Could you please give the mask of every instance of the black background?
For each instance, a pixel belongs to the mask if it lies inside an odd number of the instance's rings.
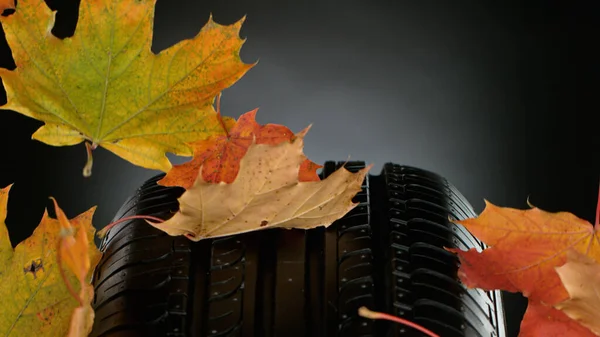
[[[313,161],[356,159],[375,163],[374,173],[389,161],[426,168],[449,178],[480,212],[485,198],[500,206],[525,208],[527,196],[539,208],[551,211],[569,211],[592,222],[594,218],[600,172],[598,131],[599,54],[595,51],[600,30],[594,24],[600,13],[594,1],[510,1],[303,0],[243,0],[159,0],[157,5],[153,51],[157,52],[197,33],[212,12],[217,23],[230,24],[247,15],[241,34],[248,39],[241,52],[244,62],[260,60],[258,65],[222,96],[222,113],[234,117],[259,106],[258,122],[285,124],[296,132],[313,122],[304,150]],[[0,110],[0,188],[15,182],[10,198],[7,224],[14,244],[26,238],[38,223],[50,196],[55,196],[70,218],[94,205],[99,205],[93,224],[99,228],[107,224],[126,197],[154,172],[135,167],[102,149],[96,150],[93,176],[85,180],[80,174],[86,158],[84,146],[51,147],[29,139],[41,123],[10,111]],[[50,1],[51,6],[59,9],[55,33],[66,37],[75,26],[76,8],[71,1]],[[510,300],[507,309],[510,336],[516,336],[523,305]],[[0,54],[2,67],[13,66],[5,40],[1,42]]]

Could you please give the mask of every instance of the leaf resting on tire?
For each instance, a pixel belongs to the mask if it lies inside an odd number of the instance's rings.
[[[158,184],[165,186],[179,186],[187,189],[191,187],[201,171],[204,182],[215,183],[223,182],[230,183],[234,181],[238,173],[241,160],[252,143],[275,145],[284,142],[291,142],[294,138],[293,132],[285,126],[276,124],[259,125],[255,119],[257,109],[244,114],[234,123],[230,120],[225,121],[221,124],[226,131],[223,135],[212,136],[208,139],[199,141],[191,144],[194,150],[194,156],[192,160],[183,164],[174,166]],[[305,158],[300,167],[299,176],[299,181],[320,181],[315,171],[322,167]]]
[[[59,336],[80,337],[87,336],[91,330],[94,315],[90,304],[93,297],[93,290],[88,281],[94,268],[100,259],[100,253],[96,248],[93,240],[95,230],[90,223],[95,209],[93,208],[69,221],[60,208],[55,204],[58,219],[51,219],[46,211],[40,223],[31,236],[16,246],[13,250],[5,223],[10,186],[0,190],[0,298],[2,302],[0,306],[0,336]],[[70,291],[61,275],[61,268],[67,281],[75,293],[80,288],[78,297],[82,300],[81,306]],[[57,262],[59,248],[62,264]]]
[[[205,238],[212,238],[276,227],[308,229],[320,226],[328,226],[334,221],[340,218],[356,206],[351,200],[361,189],[362,183],[371,165],[355,174],[341,168],[322,181],[299,182],[299,170],[302,163],[306,158],[303,153],[303,139],[308,129],[296,134],[294,141],[273,145],[252,143],[240,163],[238,176],[231,184],[221,183],[216,184],[205,182],[200,172],[195,182],[179,199],[180,210],[170,219],[162,223],[149,223],[171,235],[185,235],[192,240],[198,241]]]
[[[210,20],[193,39],[184,40],[154,55],[151,49],[155,0],[130,0],[108,1],[82,0],[79,7],[79,17],[76,30],[72,37],[61,40],[50,33],[55,15],[42,0],[21,0],[14,15],[0,18],[17,67],[14,71],[0,68],[0,73],[6,89],[8,103],[4,107],[46,123],[33,134],[34,139],[56,146],[74,145],[86,140],[95,145],[99,145],[135,164],[147,168],[168,171],[171,165],[165,154],[171,152],[178,155],[191,156],[193,150],[186,144],[222,132],[212,104],[217,94],[237,81],[254,64],[244,64],[239,57],[239,51],[244,41],[238,37],[242,21],[224,27]]]

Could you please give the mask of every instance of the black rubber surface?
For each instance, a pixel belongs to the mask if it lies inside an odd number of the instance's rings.
[[[321,228],[307,231],[274,229],[194,243],[182,237],[171,237],[139,220],[125,222],[113,228],[102,243],[104,254],[94,276],[96,295],[93,304],[96,314],[93,336],[400,336],[413,337],[426,335],[408,327],[393,323],[363,319],[357,316],[357,309],[362,306],[403,317],[427,327],[443,337],[492,336],[504,337],[504,318],[499,293],[465,289],[457,280],[458,259],[441,247],[458,247],[464,249],[484,246],[463,228],[449,222],[447,217],[462,218],[475,216],[470,206],[455,188],[444,179],[432,173],[411,167],[387,164],[380,175],[369,175],[355,200],[361,204],[327,229]],[[181,189],[155,185],[160,176],[146,182],[116,215],[115,220],[132,214],[147,214],[165,218],[178,209],[176,199],[182,193]],[[341,165],[327,161],[322,176],[330,174]],[[349,162],[345,167],[354,171],[364,167],[363,162]]]

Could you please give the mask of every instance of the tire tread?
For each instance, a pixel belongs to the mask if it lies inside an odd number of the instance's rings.
[[[424,337],[422,333],[404,326],[358,317],[357,310],[362,306],[400,316],[429,328],[445,337],[503,337],[503,315],[498,293],[464,288],[457,279],[458,259],[442,247],[474,248],[481,250],[486,247],[461,226],[450,222],[448,218],[461,219],[475,216],[472,208],[456,188],[439,175],[418,168],[387,163],[379,175],[369,175],[353,200],[358,206],[327,228],[321,227],[307,231],[271,229],[192,243],[183,237],[171,237],[140,220],[126,221],[114,227],[101,244],[104,255],[94,275],[96,320],[92,336],[225,336],[381,336]],[[138,213],[167,218],[177,209],[177,199],[183,190],[158,186],[155,182],[163,176],[157,176],[145,182],[117,213],[115,220]],[[353,173],[365,167],[364,162],[326,162],[320,177],[324,178],[343,166]]]

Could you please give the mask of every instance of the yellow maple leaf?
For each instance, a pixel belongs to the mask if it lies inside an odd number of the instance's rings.
[[[46,211],[40,223],[31,236],[16,246],[13,250],[5,223],[10,186],[0,190],[0,297],[2,301],[0,308],[0,334],[4,336],[64,336],[77,337],[86,336],[90,332],[93,315],[90,304],[93,296],[93,290],[89,284],[91,272],[100,259],[100,254],[93,242],[95,228],[90,224],[95,208],[91,209],[69,221],[56,204],[55,208],[59,219],[51,219]],[[79,296],[81,303],[72,296],[73,286],[83,281]],[[60,249],[65,269],[57,260],[59,248]]]
[[[168,171],[171,165],[165,154],[169,152],[179,155],[192,156],[192,151],[186,143],[224,132],[211,104],[217,94],[237,81],[254,64],[244,64],[239,57],[239,51],[244,41],[238,37],[243,19],[229,26],[218,25],[211,18],[194,38],[182,41],[158,54],[151,51],[155,1],[120,0],[116,1],[82,0],[79,7],[79,19],[74,36],[63,40],[51,35],[55,15],[42,0],[21,0],[14,15],[0,18],[17,67],[14,71],[0,69],[0,74],[6,88],[8,103],[4,107],[46,123],[33,134],[34,139],[56,146],[74,145],[84,141],[91,143],[91,149],[100,146],[139,166]]]
[[[185,235],[192,240],[197,241],[206,238],[211,238],[275,227],[308,229],[320,226],[328,226],[354,208],[358,204],[352,202],[352,198],[361,190],[361,186],[371,166],[356,173],[341,168],[322,181],[299,182],[299,167],[306,158],[303,153],[303,138],[307,130],[299,133],[293,141],[273,145],[252,143],[240,162],[239,171],[234,181],[229,184],[222,182],[216,184],[205,182],[200,168],[196,181],[179,199],[180,210],[170,219],[161,223],[149,223],[171,235]]]

